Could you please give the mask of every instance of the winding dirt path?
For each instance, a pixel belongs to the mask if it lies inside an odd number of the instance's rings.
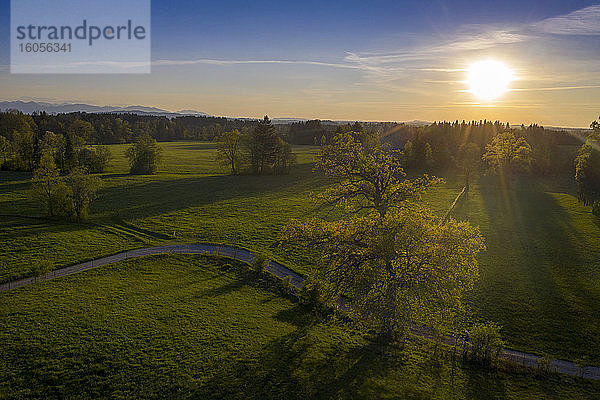
[[[177,244],[152,247],[132,250],[74,265],[50,272],[43,276],[18,280],[0,285],[0,292],[11,290],[30,285],[40,281],[53,279],[132,258],[163,254],[202,254],[229,258],[251,264],[254,258],[253,253],[248,250],[231,246],[207,244]],[[573,376],[581,376],[589,379],[600,380],[600,367],[587,367],[583,368],[572,362],[563,360],[551,359],[552,368],[557,372]],[[500,358],[530,367],[537,368],[540,356],[533,354],[504,348]],[[282,279],[289,277],[291,284],[300,289],[304,286],[305,278],[277,262],[270,261],[267,270],[276,276]],[[410,330],[417,336],[429,338],[431,334],[425,329],[415,329]],[[452,346],[458,339],[451,337],[447,337],[443,341]]]

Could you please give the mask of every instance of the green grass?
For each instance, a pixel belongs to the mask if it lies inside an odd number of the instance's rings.
[[[165,150],[165,160],[157,176],[128,176],[124,145],[111,146],[114,157],[107,174],[103,174],[103,187],[98,198],[91,206],[89,224],[65,224],[55,221],[35,221],[11,218],[0,219],[0,265],[6,265],[0,271],[0,282],[29,274],[31,260],[47,258],[55,262],[56,268],[122,250],[139,247],[175,233],[180,240],[221,242],[249,246],[258,250],[266,249],[276,241],[279,229],[291,217],[302,218],[311,214],[313,207],[308,194],[328,181],[312,174],[312,162],[318,148],[306,146],[297,150],[299,164],[289,176],[228,176],[215,163],[214,145],[210,143],[178,142],[161,144]],[[29,184],[30,174],[0,172],[0,204],[3,214],[39,215],[42,211],[26,200],[26,190]],[[275,249],[270,251],[284,255],[290,253]]]
[[[215,151],[212,143],[176,142],[160,144],[164,147],[165,162],[156,176],[128,176],[124,145],[110,146],[115,156],[107,174],[103,175],[104,186],[91,209],[90,224],[67,224],[19,219],[0,218],[0,280],[26,275],[36,259],[51,259],[58,267],[150,243],[159,243],[176,232],[178,240],[190,242],[216,242],[239,245],[265,252],[301,272],[306,272],[312,260],[309,255],[275,246],[281,227],[291,218],[306,218],[315,212],[309,193],[326,186],[330,181],[312,172],[312,162],[319,149],[309,146],[296,148],[300,164],[287,176],[230,176],[214,163]],[[575,360],[587,357],[588,363],[600,365],[600,337],[597,332],[600,318],[600,221],[576,201],[572,176],[525,180],[506,193],[490,184],[474,185],[467,202],[455,212],[455,216],[481,226],[488,249],[480,258],[480,281],[469,299],[475,319],[496,321],[502,325],[505,339],[514,348]],[[30,174],[0,172],[0,213],[39,214],[34,205],[24,200]],[[425,201],[442,216],[463,186],[460,176],[446,175],[447,184],[426,194]]]
[[[343,324],[317,318],[307,308],[279,295],[241,271],[242,267],[226,267],[225,261],[201,256],[171,255],[132,260],[0,294],[0,398],[22,399],[151,398],[258,398],[263,399],[302,398],[527,399],[592,399],[600,396],[600,384],[567,378],[536,379],[530,376],[483,369],[452,367],[452,363],[432,356],[430,343],[414,338],[403,347],[379,347]]]
[[[483,319],[498,321],[504,326],[505,336],[511,346],[533,352],[545,352],[571,360],[584,359],[600,366],[600,338],[598,334],[600,302],[600,221],[591,214],[590,209],[579,204],[568,185],[556,179],[536,180],[528,179],[512,190],[506,192],[494,186],[476,186],[457,214],[459,218],[465,218],[480,226],[486,238],[487,250],[480,258],[480,281],[471,300],[476,316]]]

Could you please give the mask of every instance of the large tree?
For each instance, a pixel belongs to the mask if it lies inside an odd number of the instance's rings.
[[[87,219],[89,205],[92,200],[96,198],[97,191],[99,190],[101,183],[100,178],[87,174],[86,171],[81,167],[77,167],[72,170],[66,178],[66,183],[70,190],[69,192],[69,196],[72,202],[72,206],[74,213],[75,220],[81,221]]]
[[[462,144],[459,148],[457,156],[457,161],[458,165],[462,170],[465,176],[465,186],[468,191],[470,188],[471,178],[477,175],[481,162],[481,150],[477,144],[472,142],[468,142]]]
[[[85,147],[79,150],[77,154],[78,165],[82,167],[89,173],[100,173],[104,172],[112,158],[112,154],[108,147],[100,146],[96,146],[92,147]]]
[[[304,246],[319,253],[319,266],[313,273],[311,277],[318,285],[325,300],[329,305],[348,311],[367,330],[375,329],[382,338],[389,340],[402,337],[413,322],[450,329],[463,315],[462,295],[472,288],[478,276],[477,254],[484,249],[483,239],[478,229],[465,222],[448,221],[443,222],[431,212],[415,204],[389,212],[383,219],[373,215],[334,222],[312,219],[304,222],[292,221],[286,228],[286,238],[289,242]],[[347,297],[348,303],[339,300]]]
[[[48,216],[52,217],[59,214],[70,214],[70,210],[66,210],[67,198],[69,190],[60,176],[58,168],[56,166],[53,155],[50,151],[45,150],[40,159],[39,166],[34,172],[32,183],[29,194],[32,199],[42,204]]]
[[[89,141],[95,134],[95,130],[92,124],[86,121],[84,121],[78,118],[73,121],[69,127],[67,131],[67,135],[69,135],[74,147],[78,147],[83,145]]]
[[[253,173],[258,174],[262,174],[266,172],[269,167],[272,167],[276,159],[277,153],[279,146],[279,139],[270,119],[266,115],[257,125],[257,126],[246,135],[244,142],[245,147],[247,151],[250,165]]]
[[[241,134],[237,129],[229,132],[225,132],[217,136],[215,140],[217,143],[217,161],[222,165],[231,167],[231,174],[236,176],[240,171],[240,165],[242,153],[240,148],[241,140]]]
[[[293,152],[292,146],[288,143],[279,138],[279,142],[273,169],[275,173],[280,175],[289,173],[291,168],[296,162],[296,156]]]
[[[529,171],[532,159],[531,154],[532,152],[531,147],[525,138],[516,135],[512,132],[508,131],[497,134],[487,146],[483,158],[489,165],[490,171],[494,172],[500,176],[506,186],[510,186],[513,176],[518,172],[524,172]]]
[[[313,218],[307,221],[292,220],[284,230],[285,242],[306,247],[320,255],[317,265],[311,275],[311,280],[320,290],[324,300],[330,305],[349,313],[359,325],[368,330],[376,330],[384,340],[402,337],[412,323],[425,323],[435,326],[450,326],[462,316],[462,297],[465,291],[471,289],[478,275],[477,254],[484,248],[483,239],[478,229],[465,222],[445,221],[421,205],[418,200],[425,189],[436,181],[431,178],[407,180],[396,159],[379,145],[368,151],[350,132],[336,136],[332,144],[323,147],[317,165],[321,169],[340,178],[339,184],[322,196],[331,204],[343,205],[353,216],[333,222]]]
[[[403,151],[405,159],[406,165],[408,168],[423,169],[429,168],[433,163],[433,155],[431,145],[423,139],[421,134],[417,133],[415,139],[406,143]]]
[[[600,201],[600,122],[595,121],[591,124],[592,132],[580,149],[576,161],[576,173],[575,178],[578,185],[578,197],[581,202],[587,205],[590,205],[597,201]]]
[[[127,149],[126,154],[130,164],[130,173],[135,174],[155,174],[162,159],[162,150],[157,141],[148,135],[142,135],[137,138],[136,142]]]
[[[328,204],[333,206],[343,205],[349,213],[357,213],[361,211],[375,211],[383,218],[391,208],[401,207],[403,200],[417,199],[431,186],[442,181],[426,175],[421,178],[411,180],[405,179],[406,175],[397,159],[385,145],[378,144],[365,146],[353,131],[336,134],[331,144],[322,147],[316,163],[316,168],[338,179],[338,184],[332,187],[320,196]]]

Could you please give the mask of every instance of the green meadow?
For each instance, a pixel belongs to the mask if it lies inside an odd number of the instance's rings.
[[[212,143],[184,142],[160,143],[164,150],[164,162],[156,176],[130,176],[124,153],[127,145],[110,146],[114,156],[108,172],[102,175],[103,187],[91,208],[89,222],[78,224],[19,217],[0,217],[0,280],[5,281],[29,275],[32,263],[48,259],[56,268],[129,249],[172,241],[224,243],[243,246],[266,253],[299,272],[307,272],[314,263],[311,255],[278,246],[278,235],[283,225],[291,218],[306,218],[318,212],[309,194],[331,184],[328,179],[313,172],[312,164],[319,148],[308,146],[295,148],[299,163],[288,176],[230,176],[215,163],[215,149]],[[573,177],[561,176],[541,179],[523,178],[507,191],[485,180],[473,187],[468,198],[454,211],[454,216],[480,226],[486,240],[487,250],[480,258],[480,281],[468,300],[474,320],[495,321],[503,326],[502,334],[509,347],[600,366],[600,314],[600,221],[576,201]],[[30,174],[0,172],[0,215],[40,216],[41,210],[26,200]],[[71,277],[0,295],[5,304],[18,293],[24,304],[48,293],[50,303],[59,306],[61,289],[53,292],[55,285],[72,285],[100,274],[106,279],[105,291],[119,281],[110,274],[127,268],[120,265],[119,269],[107,268],[77,277]],[[448,183],[426,194],[425,201],[442,216],[463,186],[461,176],[440,174]],[[14,328],[25,331],[29,323],[36,323],[36,314],[13,319]],[[76,307],[80,300],[73,298],[64,307]],[[130,277],[131,287],[144,284]],[[120,299],[127,308],[129,299]]]
[[[432,342],[411,338],[403,345],[380,347],[343,323],[319,318],[307,307],[296,302],[267,281],[258,280],[238,264],[208,257],[178,255],[152,257],[132,260],[1,294],[0,302],[0,398],[31,399],[141,398],[148,399],[182,398],[215,399],[350,398],[497,399],[595,399],[600,393],[600,384],[575,378],[553,377],[538,379],[531,376],[475,367],[458,367],[447,357],[434,356]]]

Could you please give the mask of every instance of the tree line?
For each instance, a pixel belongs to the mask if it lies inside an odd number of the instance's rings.
[[[590,126],[592,131],[579,150],[576,160],[576,169],[575,176],[578,186],[578,196],[580,201],[587,205],[591,205],[593,213],[600,218],[600,117],[598,121],[593,121]]]
[[[64,172],[68,172],[77,167],[81,167],[90,173],[102,173],[110,161],[111,153],[107,148],[99,146],[89,146],[93,141],[95,130],[91,123],[77,118],[73,119],[68,125],[54,124],[55,120],[46,115],[29,115],[14,111],[0,113],[0,169],[9,170],[32,171],[40,165],[42,155],[47,152],[53,156],[58,168]]]
[[[467,122],[437,122],[425,127],[418,127],[402,125],[392,126],[381,132],[381,140],[399,151],[403,151],[403,165],[410,169],[433,169],[442,170],[460,168],[458,156],[460,147],[467,143],[471,143],[479,148],[482,156],[486,146],[500,133],[511,132],[518,137],[523,137],[530,144],[532,152],[531,172],[538,175],[548,175],[573,172],[573,160],[577,149],[581,144],[581,136],[568,131],[548,129],[538,125],[512,127],[508,124],[483,120]]]

